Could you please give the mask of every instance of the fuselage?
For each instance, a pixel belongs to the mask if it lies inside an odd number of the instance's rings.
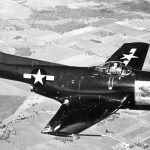
[[[134,79],[132,76],[128,76],[120,79],[119,78],[118,76],[112,76],[96,70],[92,67],[81,67],[59,66],[45,66],[33,65],[35,66],[27,65],[12,65],[0,64],[0,76],[3,78],[15,80],[23,82],[25,82],[34,86],[34,90],[42,90],[46,92],[51,96],[49,97],[57,97],[79,95],[106,95],[110,93],[115,95],[116,97],[116,92],[123,93],[130,92],[128,91],[133,92],[134,83]],[[38,83],[34,85],[31,78],[31,80],[23,78],[23,74],[26,73],[31,75],[34,70],[39,70],[39,69],[44,72],[48,75],[55,76],[54,81],[44,81],[44,78],[43,80],[43,84]],[[112,86],[112,89],[110,91],[109,86]],[[113,78],[113,81],[109,81],[112,80]],[[109,83],[112,82],[114,83]]]
[[[132,70],[132,72],[126,76],[119,76],[116,74],[114,75],[95,69],[95,67],[76,67],[60,65],[26,58],[21,58],[16,56],[12,56],[5,54],[3,58],[1,58],[0,63],[0,77],[3,78],[19,81],[27,83],[31,85],[33,91],[40,94],[54,99],[62,103],[63,103],[65,99],[69,99],[69,97],[93,97],[101,100],[101,98],[121,100],[125,97],[128,99],[125,108],[128,107],[131,109],[142,109],[141,105],[144,106],[143,109],[150,108],[150,102],[149,98],[150,92],[150,86],[148,85],[150,82],[150,73],[136,70]],[[41,78],[41,84],[38,79],[35,84],[35,77],[34,75],[38,73],[39,70],[42,76],[43,74],[43,78]],[[24,74],[28,74],[31,75],[31,79],[24,78]],[[46,75],[53,77],[53,80],[46,80]],[[5,61],[5,57],[10,61]],[[7,58],[10,57],[10,59]]]

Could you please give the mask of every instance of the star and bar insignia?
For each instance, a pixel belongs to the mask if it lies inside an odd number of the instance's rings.
[[[23,78],[28,79],[32,79],[33,76],[34,80],[34,84],[39,83],[42,85],[43,85],[44,81],[42,80],[46,79],[46,81],[54,81],[55,77],[53,75],[49,75],[43,74],[41,73],[41,69],[38,69],[38,71],[36,71],[37,73],[30,74],[26,73],[23,74]]]

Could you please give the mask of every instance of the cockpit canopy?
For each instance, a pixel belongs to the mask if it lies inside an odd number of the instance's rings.
[[[111,62],[107,62],[102,66],[96,66],[96,70],[103,72],[107,74],[114,75],[122,76],[126,76],[130,74],[131,74],[132,70],[130,67],[125,66],[125,64],[119,61],[109,61]]]

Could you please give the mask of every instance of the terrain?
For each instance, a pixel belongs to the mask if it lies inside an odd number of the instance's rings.
[[[148,0],[92,0],[6,0],[0,0],[0,51],[7,53],[25,57],[33,58],[74,66],[87,66],[100,65],[121,46],[124,42],[146,42],[150,43],[150,1]],[[31,92],[29,85],[7,80],[0,79],[1,88],[0,89],[0,150],[47,150],[52,149],[57,150],[70,149],[89,150],[87,149],[110,150],[119,150],[128,149],[137,150],[150,149],[150,111],[137,111],[121,110],[112,116],[88,129],[81,133],[94,136],[78,136],[75,138],[66,138],[40,134],[42,130],[59,108],[60,104],[52,99],[46,98]],[[150,52],[149,50],[143,69],[150,71]]]

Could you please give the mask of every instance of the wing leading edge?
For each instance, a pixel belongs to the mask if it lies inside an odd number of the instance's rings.
[[[93,125],[109,116],[118,109],[121,105],[122,101],[120,100],[110,100],[104,99],[104,98],[100,100],[99,98],[81,97],[72,97],[70,101],[67,103],[63,104],[55,115],[50,121],[42,132],[44,134],[56,135],[61,136],[65,136],[75,134],[77,134],[82,131],[88,128]]]
[[[113,61],[121,61],[127,66],[129,66],[133,68],[134,69],[142,70],[144,62],[145,62],[145,59],[149,48],[149,44],[147,43],[137,42],[133,42],[135,43],[126,43],[121,46],[106,62]]]

